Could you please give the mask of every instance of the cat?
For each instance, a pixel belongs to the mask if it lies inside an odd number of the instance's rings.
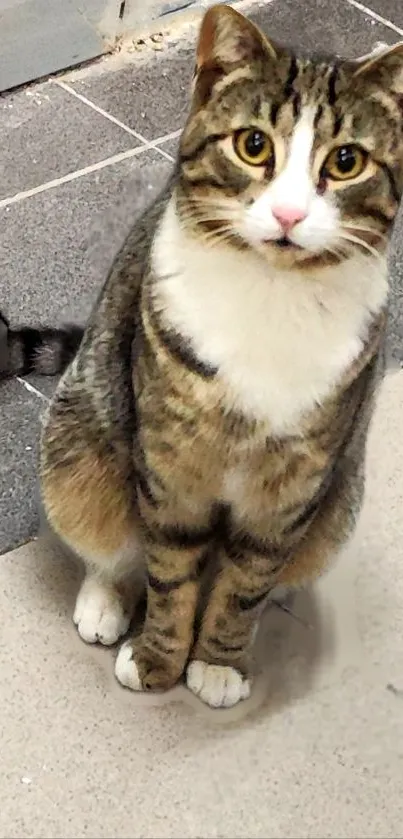
[[[23,376],[31,373],[52,376],[62,372],[74,357],[78,349],[83,333],[83,328],[73,324],[60,328],[40,326],[36,327],[25,325],[15,329],[11,328],[8,320],[0,309],[0,380],[16,376]]]
[[[133,228],[112,267],[74,359],[62,377],[42,424],[40,466],[41,494],[46,515],[54,532],[84,563],[86,572],[75,606],[73,621],[85,642],[112,645],[128,631],[143,584],[146,590],[146,617],[141,633],[124,641],[117,655],[114,672],[121,684],[134,690],[166,690],[183,678],[188,688],[210,707],[229,707],[249,697],[251,689],[250,651],[263,607],[277,588],[293,589],[315,580],[336,557],[353,532],[363,499],[366,438],[383,369],[388,287],[385,256],[403,187],[403,44],[358,61],[303,57],[273,42],[241,13],[221,4],[208,9],[201,24],[191,104],[181,139],[176,168],[164,191]]]

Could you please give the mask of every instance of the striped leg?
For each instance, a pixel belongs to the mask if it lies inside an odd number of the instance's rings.
[[[254,639],[259,617],[269,593],[274,584],[276,565],[268,555],[244,550],[234,553],[223,550],[220,559],[220,569],[206,607],[199,635],[191,654],[191,660],[187,669],[186,680],[188,688],[207,704],[213,707],[229,707],[250,696],[251,683],[249,676],[249,652]]]
[[[178,524],[174,526],[148,521],[146,529],[147,595],[147,611],[144,627],[141,635],[126,642],[121,648],[117,658],[115,672],[117,679],[125,686],[135,690],[166,690],[173,686],[182,676],[193,641],[194,623],[199,591],[201,566],[206,556],[211,531],[210,527],[197,526],[185,527]]]

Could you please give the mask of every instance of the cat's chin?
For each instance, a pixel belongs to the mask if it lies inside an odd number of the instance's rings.
[[[322,266],[325,267],[339,263],[342,258],[324,250],[314,251],[310,251],[287,240],[270,240],[263,242],[259,248],[260,252],[270,264],[275,266],[281,269],[290,270],[296,269],[301,270],[309,270],[313,268]]]

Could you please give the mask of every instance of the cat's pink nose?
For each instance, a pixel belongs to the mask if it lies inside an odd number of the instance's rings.
[[[272,213],[283,229],[287,233],[299,222],[303,221],[306,217],[307,214],[305,210],[295,207],[278,206],[272,209]]]

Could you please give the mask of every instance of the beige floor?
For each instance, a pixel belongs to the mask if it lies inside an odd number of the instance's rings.
[[[267,613],[257,655],[262,671],[250,704],[231,712],[207,712],[181,688],[162,701],[127,693],[113,682],[111,651],[88,648],[76,637],[71,624],[72,601],[77,584],[76,573],[41,540],[1,558],[1,613],[0,837],[214,837],[403,837],[403,561],[402,534],[403,458],[403,372],[391,372],[384,384],[370,442],[367,504],[355,541],[344,557],[313,593],[300,594],[293,606],[295,618],[274,607]]]

